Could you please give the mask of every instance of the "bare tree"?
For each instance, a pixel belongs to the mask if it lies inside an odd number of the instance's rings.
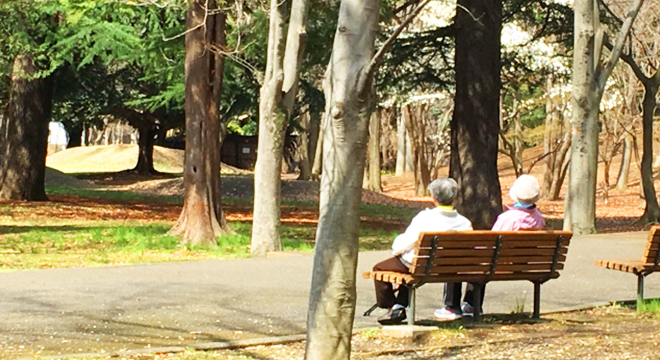
[[[620,53],[621,59],[627,63],[643,86],[644,92],[642,106],[643,142],[642,140],[643,151],[641,163],[642,181],[644,197],[646,201],[645,210],[641,220],[647,223],[660,223],[660,209],[654,187],[653,170],[653,119],[657,104],[656,96],[660,87],[660,58],[657,54],[657,47],[660,43],[658,36],[660,17],[657,1],[652,1],[644,10],[638,27],[640,31],[635,32],[630,45],[626,51]],[[617,44],[613,45],[606,41],[608,48],[616,48]]]
[[[634,0],[622,24],[609,58],[603,66],[601,62],[601,52],[606,30],[600,25],[598,4],[597,0],[574,0],[574,46],[573,77],[572,150],[569,182],[571,225],[573,232],[577,235],[595,233],[595,202],[598,149],[598,122],[599,108],[606,82],[614,67],[623,48],[626,38],[644,0]]]
[[[281,175],[285,133],[288,123],[292,116],[298,88],[300,66],[306,39],[306,28],[309,4],[309,0],[293,0],[291,4],[290,17],[287,13],[288,1],[271,0],[270,19],[266,69],[263,84],[260,92],[258,152],[254,175],[255,187],[251,253],[255,257],[263,257],[270,251],[281,251],[280,227]],[[285,33],[288,25],[288,34]]]

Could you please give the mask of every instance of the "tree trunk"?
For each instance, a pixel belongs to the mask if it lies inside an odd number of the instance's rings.
[[[523,156],[524,148],[523,133],[521,115],[519,111],[517,111],[514,117],[514,163],[516,178],[524,173],[523,166]],[[516,98],[514,100],[517,104],[519,94],[516,94]]]
[[[299,82],[299,70],[306,39],[306,28],[309,0],[292,0],[288,30],[288,36],[285,32],[288,18],[287,13],[288,1],[272,0],[271,4],[267,62],[264,83],[260,92],[258,155],[255,167],[255,189],[251,251],[252,257],[265,257],[269,251],[281,251],[280,226],[280,197],[282,157],[286,127],[292,115]]]
[[[549,154],[544,161],[544,177],[542,193],[546,196],[551,193],[552,181],[553,183],[554,166],[556,162],[557,153],[556,152],[556,124],[554,104],[551,93],[553,86],[553,80],[551,74],[546,81],[546,112],[544,138],[544,153]]]
[[[566,170],[570,163],[570,157],[568,154],[571,148],[571,138],[570,134],[565,134],[563,139],[561,148],[558,150],[553,167],[554,167],[553,172],[552,181],[549,194],[551,200],[558,200],[560,195],[561,188],[563,184],[567,170]]]
[[[45,192],[44,183],[49,125],[51,117],[53,84],[51,78],[32,78],[38,70],[30,54],[24,54],[16,56],[13,66],[9,101],[5,112],[2,139],[0,144],[2,157],[0,161],[0,200],[46,201],[47,197]]]
[[[312,179],[316,181],[320,180],[321,176],[323,160],[323,147],[325,127],[325,120],[322,118],[320,122],[319,133],[314,155],[314,160],[312,168]]]
[[[184,169],[185,198],[182,212],[171,233],[183,236],[183,244],[200,245],[216,245],[215,236],[224,234],[228,229],[221,207],[220,197],[219,120],[217,109],[221,88],[224,64],[222,58],[219,54],[212,55],[207,45],[224,47],[225,32],[225,15],[217,11],[217,6],[214,0],[197,0],[190,3],[186,18],[186,27],[190,31],[185,35],[186,55],[185,59],[186,93],[185,105],[186,121],[186,139]],[[205,8],[207,3],[210,12],[216,10],[215,14],[206,15]],[[197,27],[206,20],[206,26]]]
[[[411,154],[414,166],[414,178],[416,193],[417,196],[426,196],[428,184],[430,183],[430,173],[425,156],[424,129],[422,117],[424,112],[421,103],[417,108],[417,113],[416,117],[408,104],[404,108],[404,116],[407,132],[409,135]]]
[[[138,129],[139,134],[138,145],[139,151],[137,164],[133,170],[135,172],[139,174],[146,175],[154,174],[158,172],[154,169],[153,159],[154,137],[154,130],[152,126],[144,126],[139,128]]]
[[[652,166],[653,158],[653,119],[656,106],[656,95],[660,86],[660,77],[654,76],[658,78],[644,82],[643,119],[643,152],[641,164],[641,179],[643,186],[644,197],[646,201],[645,211],[642,217],[648,223],[660,223],[660,207],[658,203],[654,186],[654,182]]]
[[[368,149],[369,159],[368,163],[369,181],[368,189],[380,193],[382,192],[381,181],[381,175],[380,171],[381,166],[380,155],[380,112],[374,112],[371,116],[369,124],[369,138]]]
[[[82,146],[82,141],[84,126],[82,122],[78,122],[72,125],[67,129],[68,140],[66,148],[68,149],[71,148],[78,147]]]
[[[311,180],[311,166],[309,153],[310,149],[311,116],[309,110],[300,115],[300,125],[302,129],[300,136],[300,145],[297,150],[298,152],[298,161],[300,170],[300,174],[297,180]]]
[[[573,75],[572,151],[569,182],[569,192],[571,211],[571,225],[573,232],[577,235],[595,233],[595,201],[598,149],[598,114],[600,98],[596,85],[596,79],[594,74],[596,50],[594,45],[596,41],[594,27],[595,18],[593,0],[575,0],[575,23]]]
[[[617,178],[617,182],[615,188],[618,190],[626,190],[628,186],[628,182],[630,170],[632,155],[633,157],[632,148],[632,140],[631,136],[626,136],[624,140],[624,146],[620,169],[619,170]]]
[[[395,175],[401,175],[405,172],[406,168],[406,132],[405,119],[402,111],[401,111],[397,120],[397,146],[396,169]]]
[[[378,26],[380,4],[378,0],[342,0],[330,63],[327,70],[324,86],[326,97],[326,109],[323,176],[321,181],[320,210],[307,324],[306,359],[320,360],[339,359],[346,360],[350,358],[351,340],[356,298],[356,276],[359,228],[359,209],[369,121],[373,104],[373,95],[371,81],[365,72],[374,53],[374,44]]]
[[[456,83],[455,107],[451,130],[451,143],[450,176],[458,182],[459,193],[456,202],[457,210],[471,220],[475,229],[490,229],[496,218],[502,212],[501,195],[497,164],[499,124],[500,64],[500,39],[502,15],[502,3],[497,1],[489,2],[474,0],[459,0],[455,19],[457,32],[456,37],[455,65]]]

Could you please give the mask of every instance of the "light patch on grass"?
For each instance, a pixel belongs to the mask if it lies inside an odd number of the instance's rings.
[[[640,308],[637,309],[639,313],[646,315],[651,315],[655,317],[660,317],[660,299],[652,299],[650,300],[645,301],[641,304]]]

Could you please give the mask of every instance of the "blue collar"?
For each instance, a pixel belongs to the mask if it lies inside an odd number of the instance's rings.
[[[528,204],[520,202],[516,202],[513,206],[513,208],[518,209],[530,210],[535,208],[537,206],[534,204]]]

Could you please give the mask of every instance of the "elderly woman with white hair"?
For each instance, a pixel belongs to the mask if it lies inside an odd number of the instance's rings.
[[[394,256],[375,265],[373,271],[393,271],[408,274],[410,265],[414,257],[414,246],[419,237],[419,233],[426,232],[472,230],[471,221],[456,212],[452,205],[457,193],[457,182],[450,178],[441,178],[433,181],[428,187],[436,207],[422,211],[414,217],[405,232],[397,236],[392,245],[392,252]],[[409,292],[407,287],[401,285],[396,296],[391,283],[379,281],[375,281],[377,303],[380,308],[388,309],[387,313],[377,320],[384,325],[388,325],[400,323],[406,319],[405,309],[408,305],[409,299]]]
[[[516,179],[510,190],[509,195],[514,202],[513,206],[509,207],[506,211],[499,215],[491,230],[495,231],[539,230],[545,228],[545,222],[541,214],[535,204],[541,197],[541,191],[538,181],[532,175],[522,175]],[[464,316],[470,317],[474,317],[474,287],[479,284],[468,284],[467,286],[463,304],[461,305],[461,295],[462,283],[447,283],[445,286],[445,307],[435,310],[434,315],[441,321],[448,321],[455,320]],[[481,299],[482,305],[485,292],[485,285],[483,285],[481,291]]]

